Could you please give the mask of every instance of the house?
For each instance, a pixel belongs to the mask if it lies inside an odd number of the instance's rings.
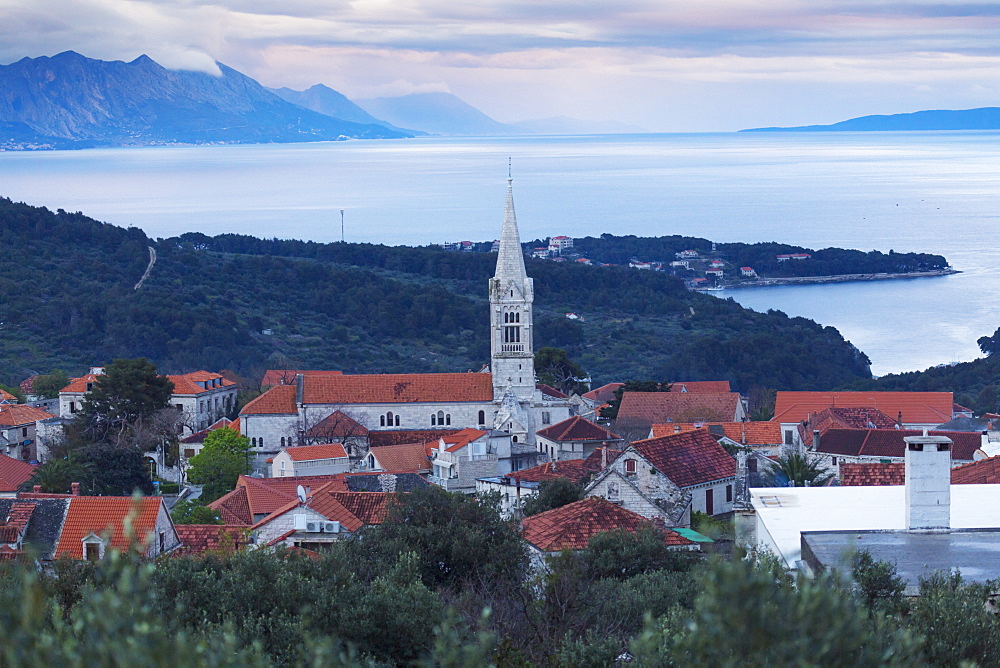
[[[431,459],[433,472],[428,481],[450,491],[474,493],[477,478],[504,475],[512,471],[513,446],[510,435],[502,432],[473,429],[465,429],[448,436],[443,436],[434,441],[425,444],[427,454]]]
[[[622,451],[599,446],[587,459],[575,459],[548,462],[532,467],[512,472],[504,476],[493,476],[476,479],[476,494],[496,493],[500,495],[502,515],[509,517],[518,514],[525,499],[535,495],[543,482],[558,478],[564,478],[578,484],[584,484],[608,466]]]
[[[554,254],[561,254],[564,249],[569,249],[573,248],[574,239],[571,237],[560,235],[560,236],[549,237],[548,251]]]
[[[346,472],[350,467],[350,460],[346,451],[342,445],[337,443],[307,446],[287,447],[281,450],[272,460],[271,477],[333,475]]]
[[[206,428],[181,439],[179,443],[180,455],[183,459],[189,460],[200,453],[205,439],[210,432],[222,428],[228,428],[238,433],[240,430],[240,419],[230,420],[227,418],[222,418]]]
[[[830,471],[839,476],[839,468],[846,463],[879,462],[884,463],[903,461],[906,449],[905,442],[907,438],[921,435],[924,431],[899,429],[829,429],[821,434],[817,430],[813,435],[813,441],[808,449]],[[928,435],[948,437],[952,443],[950,451],[955,466],[973,461],[983,442],[982,435],[970,432],[948,432],[926,431]]]
[[[669,391],[673,392],[712,393],[730,393],[731,389],[729,381],[724,380],[722,381],[675,381],[670,383]]]
[[[37,431],[37,422],[55,417],[45,410],[24,404],[16,404],[0,403],[0,446],[6,454],[25,461],[39,461],[47,455],[47,448],[38,444]]]
[[[740,269],[742,277],[752,278],[756,278],[757,274],[752,267],[741,267]]]
[[[767,455],[779,455],[782,449],[782,438],[780,425],[772,422],[744,421],[742,422],[707,422],[655,424],[651,426],[650,438],[657,438],[673,434],[701,429],[705,429],[721,443],[727,443],[734,447],[747,447]]]
[[[580,416],[575,416],[540,430],[536,434],[536,444],[538,451],[547,455],[552,461],[583,460],[587,458],[599,447],[618,447],[624,442],[620,436]]]
[[[686,423],[702,421],[707,422],[739,422],[746,419],[746,408],[739,394],[732,392],[624,392],[622,397],[615,425],[616,431],[633,440],[637,437],[642,438],[648,434],[652,424],[674,422]]]
[[[359,470],[364,471],[412,472],[420,474],[430,473],[432,468],[425,443],[419,443],[401,444],[388,446],[372,447],[359,463]]]
[[[905,462],[869,462],[865,463],[846,463],[841,465],[841,486],[880,486],[905,484]],[[951,468],[951,484],[1000,484],[1000,457],[993,457]]]
[[[693,259],[699,257],[699,253],[694,250],[685,250],[675,254],[676,257],[683,259]]]
[[[782,262],[790,260],[803,260],[811,258],[811,254],[805,253],[793,253],[791,254],[780,254],[776,255],[776,259],[778,262]]]
[[[550,250],[546,247],[536,247],[532,249],[532,257],[539,259],[547,259],[550,254]]]
[[[736,462],[707,430],[697,430],[633,442],[611,465],[588,486],[587,491],[613,501],[623,502],[624,506],[652,518],[642,498],[629,498],[634,488],[658,507],[674,515],[680,507],[712,515],[729,513],[733,509]],[[671,517],[670,525],[681,526],[678,520]]]
[[[297,499],[276,510],[250,527],[254,547],[276,547],[280,546],[318,551],[333,542],[351,537],[364,527],[381,524],[397,499],[396,494],[388,492],[347,492],[335,490],[329,485],[309,493],[306,502],[302,503]]]
[[[33,476],[36,467],[26,462],[0,453],[0,498],[15,498],[19,489]]]
[[[947,436],[907,436],[903,485],[767,488],[751,489],[751,509],[737,512],[737,540],[746,545],[758,545],[774,552],[787,567],[811,574],[834,568],[849,573],[849,559],[856,550],[867,550],[875,559],[894,562],[899,576],[907,583],[907,594],[916,594],[919,579],[935,571],[954,572],[958,569],[967,580],[979,582],[1000,578],[1000,562],[995,557],[1000,541],[1000,516],[995,512],[1000,503],[1000,484],[951,484],[951,442]]]
[[[720,280],[724,275],[724,270],[720,269],[712,268],[714,269],[709,269],[705,271],[705,276],[712,276]]]
[[[661,528],[664,541],[669,548],[681,550],[700,550],[699,542],[672,529],[665,528],[638,514],[599,497],[591,497],[522,519],[522,533],[529,546],[532,562],[537,567],[544,565],[544,557],[555,555],[565,550],[576,551],[585,549],[597,534],[618,530],[622,530],[634,533],[650,525]]]
[[[249,532],[243,527],[237,527],[221,525],[176,524],[175,530],[181,543],[180,547],[173,551],[172,556],[184,556],[203,555],[208,553],[217,554],[232,554],[246,548],[250,540]]]
[[[777,391],[773,421],[781,424],[785,445],[802,447],[803,443],[798,426],[812,415],[831,408],[873,408],[894,419],[903,427],[909,429],[934,429],[938,424],[952,419],[953,393],[949,392],[835,392]]]

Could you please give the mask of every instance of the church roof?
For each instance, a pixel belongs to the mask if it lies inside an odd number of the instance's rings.
[[[635,420],[650,424],[672,422],[689,422],[696,420],[719,422],[735,421],[741,397],[737,393],[697,392],[682,393],[668,392],[624,392],[618,414],[618,421]]]
[[[492,375],[484,373],[422,373],[418,374],[385,374],[310,376],[303,377],[303,404],[360,404],[489,402],[493,400]]]
[[[520,286],[527,277],[525,266],[523,251],[520,241],[513,201],[512,186],[512,178],[508,178],[508,182],[503,224],[500,238],[495,276],[497,279],[517,281]]]
[[[241,411],[241,415],[270,414],[292,414],[297,413],[296,398],[296,387],[292,385],[279,385],[271,388],[245,405]]]

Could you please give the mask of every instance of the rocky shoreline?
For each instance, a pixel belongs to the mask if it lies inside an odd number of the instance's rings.
[[[947,269],[900,273],[871,273],[802,277],[764,278],[752,281],[746,281],[723,286],[726,290],[787,285],[795,285],[818,284],[847,282],[904,279],[944,276],[961,273],[959,270]]]

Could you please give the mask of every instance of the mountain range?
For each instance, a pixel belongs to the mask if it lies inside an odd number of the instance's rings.
[[[1000,129],[1000,107],[987,107],[967,110],[931,110],[889,115],[870,115],[851,119],[828,125],[817,125],[790,127],[771,127],[747,129],[740,132],[810,132],[833,131],[932,131],[955,130],[993,130]]]

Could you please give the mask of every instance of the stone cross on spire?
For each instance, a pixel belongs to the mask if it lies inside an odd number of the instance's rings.
[[[514,279],[519,287],[526,277],[526,273],[522,247],[521,247],[514,206],[512,190],[512,178],[509,171],[504,218],[499,244],[498,254],[495,277],[505,282]]]

